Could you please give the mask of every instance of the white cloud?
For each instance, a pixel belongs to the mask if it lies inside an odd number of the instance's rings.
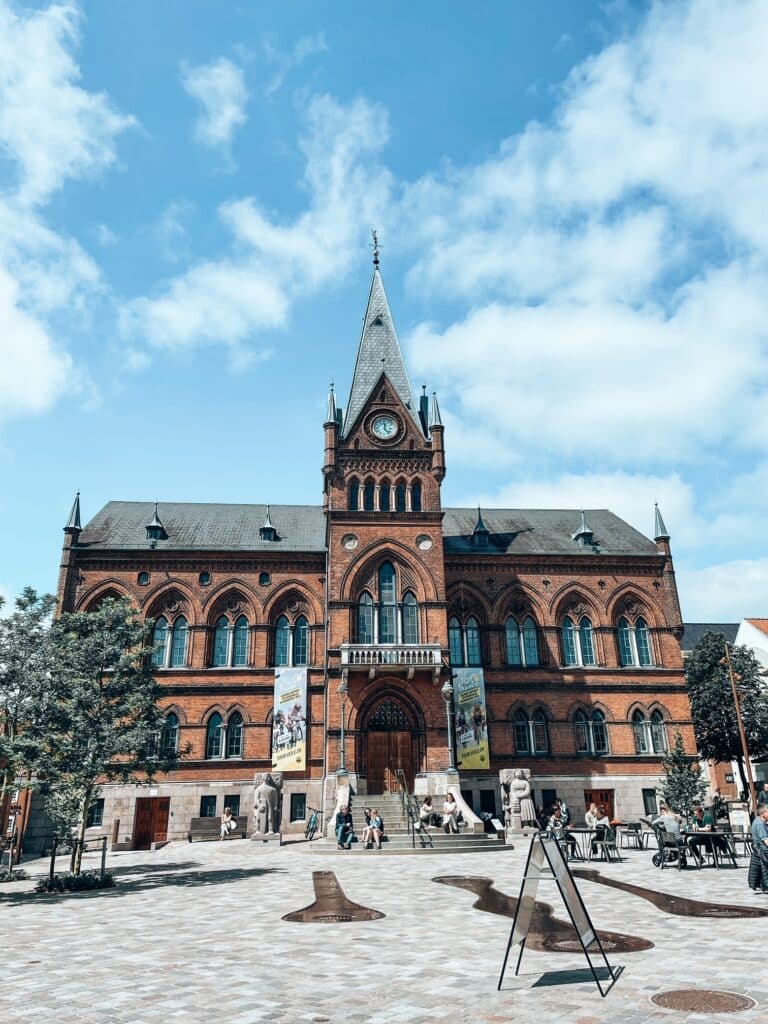
[[[219,58],[207,64],[192,67],[184,66],[182,72],[182,84],[186,92],[203,106],[195,124],[195,138],[203,144],[212,147],[227,146],[231,143],[235,130],[245,124],[248,93],[242,69],[226,58]]]
[[[744,617],[765,617],[768,591],[768,557],[737,560],[696,569],[678,566],[676,572],[685,619],[689,621],[738,621]]]
[[[306,115],[307,127],[300,143],[306,158],[305,183],[309,198],[307,209],[289,223],[279,223],[269,217],[252,197],[222,204],[218,213],[233,237],[232,255],[198,264],[169,282],[157,297],[140,297],[124,307],[122,319],[123,332],[162,347],[182,347],[216,342],[240,348],[249,342],[254,332],[282,327],[287,321],[293,300],[310,295],[348,270],[362,249],[362,233],[389,204],[390,176],[378,163],[378,153],[388,137],[387,117],[382,109],[359,99],[345,106],[324,95],[310,101]]]
[[[267,40],[264,45],[265,52],[269,61],[277,66],[277,71],[268,83],[265,92],[268,97],[272,96],[281,88],[290,72],[302,64],[311,57],[327,51],[328,47],[323,32],[311,36],[305,36],[298,39],[289,53],[282,53]]]
[[[43,412],[66,391],[84,394],[92,401],[92,386],[85,374],[53,338],[48,324],[50,315],[63,312],[68,319],[83,317],[86,298],[102,287],[99,268],[76,240],[57,233],[46,225],[42,212],[46,203],[69,179],[94,176],[116,162],[116,138],[135,121],[115,111],[106,95],[89,92],[80,85],[80,71],[72,54],[79,41],[80,9],[73,3],[56,4],[41,10],[19,10],[4,0],[0,0],[0,152],[11,170],[8,184],[0,196],[0,359],[0,415],[2,419]]]
[[[119,240],[119,235],[115,232],[107,225],[102,223],[98,225],[95,230],[96,239],[99,245],[105,248],[115,245]]]
[[[765,447],[768,434],[768,224],[758,209],[768,187],[768,66],[762,56],[768,47],[768,7],[757,0],[692,0],[686,3],[655,3],[637,31],[575,68],[562,90],[558,107],[548,125],[535,123],[501,143],[497,155],[482,163],[426,176],[405,189],[402,228],[419,254],[410,274],[411,288],[466,303],[471,311],[457,323],[419,326],[413,333],[411,349],[416,370],[440,367],[440,387],[458,406],[461,421],[493,444],[536,446],[610,464],[691,459],[725,445]]]
[[[17,168],[17,199],[25,205],[40,203],[60,187],[66,179],[94,174],[115,162],[115,138],[135,121],[115,111],[106,96],[86,91],[79,85],[80,71],[70,52],[79,42],[80,12],[74,3],[57,4],[39,11],[16,13],[13,6],[4,0],[0,4],[0,148]]]

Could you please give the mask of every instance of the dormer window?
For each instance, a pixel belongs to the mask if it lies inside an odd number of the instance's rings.
[[[147,539],[152,547],[159,541],[166,540],[168,536],[158,514],[158,505],[156,501],[154,508],[154,513],[152,519],[145,527]]]

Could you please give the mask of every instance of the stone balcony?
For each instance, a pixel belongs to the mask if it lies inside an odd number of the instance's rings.
[[[438,682],[442,663],[442,647],[438,644],[341,644],[341,661],[343,678],[347,678],[349,671],[366,671],[371,679],[380,674],[403,673],[410,680],[417,670],[428,670],[433,673],[434,681]]]

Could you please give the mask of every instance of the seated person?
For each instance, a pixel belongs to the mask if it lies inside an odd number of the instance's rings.
[[[338,811],[335,818],[335,831],[338,849],[351,849],[351,840],[354,834],[353,829],[352,817],[348,806],[344,805]]]
[[[674,814],[666,804],[662,803],[660,807],[659,815],[651,821],[653,825],[662,825],[669,834],[680,834],[679,818]]]
[[[596,829],[598,818],[598,809],[596,804],[592,802],[585,814],[585,819],[587,827],[591,829]]]
[[[361,841],[364,850],[368,845],[372,841],[371,820],[372,813],[370,807],[364,807],[364,815],[366,824],[363,833]]]
[[[449,792],[446,797],[443,807],[443,824],[444,830],[447,834],[451,832],[458,833],[458,819],[459,809],[457,804],[453,795]]]
[[[560,803],[556,802],[553,806],[553,812],[549,820],[548,827],[553,836],[557,839],[565,841],[569,857],[576,856],[576,841],[574,836],[566,830],[566,822],[562,814]]]
[[[426,829],[433,823],[434,812],[432,804],[432,796],[425,796],[419,810],[419,821],[422,827]]]
[[[714,848],[719,852],[728,852],[724,836],[708,836],[704,834],[697,834],[689,839],[688,844],[701,860],[700,848],[711,852]],[[700,805],[694,807],[694,828],[697,833],[704,833],[711,832],[714,826],[713,816]]]
[[[371,816],[370,825],[371,836],[376,848],[380,850],[381,848],[381,838],[384,828],[382,819],[379,813],[378,809],[374,809]]]

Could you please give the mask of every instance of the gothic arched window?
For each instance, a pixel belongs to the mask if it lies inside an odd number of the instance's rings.
[[[529,615],[523,620],[522,627],[514,617],[508,618],[505,625],[505,633],[507,664],[511,666],[535,666],[539,664],[538,632],[534,619]]]
[[[372,644],[374,641],[374,604],[372,596],[365,591],[360,597],[358,604],[357,615],[357,624],[356,639],[359,644]]]
[[[160,616],[156,621],[153,628],[152,641],[152,663],[154,667],[161,668],[165,667],[167,654],[168,628],[168,624],[167,620],[164,616]]]
[[[290,624],[288,619],[285,615],[281,615],[276,622],[275,635],[275,666],[288,666],[290,663]]]
[[[243,749],[243,719],[239,712],[234,712],[230,717],[227,724],[226,735],[226,758],[238,758],[242,757]]]
[[[474,616],[469,616],[463,625],[455,616],[449,620],[449,643],[451,664],[455,666],[481,666],[482,658],[479,622]]]
[[[415,512],[422,512],[422,487],[420,481],[417,480],[412,483],[411,492],[411,509]]]
[[[638,617],[635,624],[635,638],[638,656],[639,665],[643,667],[649,667],[653,665],[648,627],[644,618]]]
[[[589,715],[579,709],[574,716],[574,732],[576,749],[577,753],[598,756],[609,753],[607,732],[605,717],[601,711],[595,710]]]
[[[306,666],[308,663],[308,647],[309,631],[307,619],[302,615],[296,619],[294,626],[293,641],[293,657],[292,661],[294,666]]]
[[[379,643],[397,643],[397,616],[396,577],[393,565],[389,562],[384,562],[380,567],[378,576],[379,590],[379,637]]]
[[[371,481],[367,481],[364,486],[363,495],[363,507],[364,511],[374,511],[375,499],[375,484]]]
[[[382,481],[379,490],[379,511],[386,512],[390,511],[390,503],[391,489],[388,481]]]
[[[356,512],[359,508],[359,494],[360,486],[357,479],[352,479],[349,484],[348,495],[348,509]]]
[[[418,608],[415,596],[411,592],[407,592],[404,597],[403,601],[402,616],[402,642],[406,644],[418,644],[419,640],[418,619]]]
[[[169,755],[174,753],[178,750],[179,732],[179,720],[177,715],[173,711],[167,715],[163,725],[160,742],[161,755]]]
[[[398,483],[395,489],[395,512],[406,512],[406,488],[404,483]]]
[[[226,617],[222,615],[217,621],[214,629],[213,656],[212,662],[214,667],[222,667],[228,665],[229,655],[229,623]]]
[[[179,616],[174,622],[172,630],[172,636],[170,658],[170,667],[184,667],[186,661],[188,629],[187,628],[187,619],[183,616]]]
[[[567,666],[590,666],[596,664],[595,659],[593,630],[591,620],[586,616],[582,616],[577,629],[570,616],[565,616],[562,622],[561,633],[563,660],[563,664]]]
[[[245,616],[241,614],[235,622],[233,638],[233,649],[232,664],[237,667],[246,666],[248,659],[248,622]]]
[[[219,759],[223,757],[223,746],[224,730],[223,719],[219,713],[215,712],[210,718],[207,725],[206,734],[206,748],[205,755],[206,759]]]
[[[623,667],[632,666],[650,667],[653,663],[650,644],[650,638],[646,620],[640,616],[636,620],[633,628],[626,617],[622,615],[617,622],[617,635],[619,654],[619,662]]]

